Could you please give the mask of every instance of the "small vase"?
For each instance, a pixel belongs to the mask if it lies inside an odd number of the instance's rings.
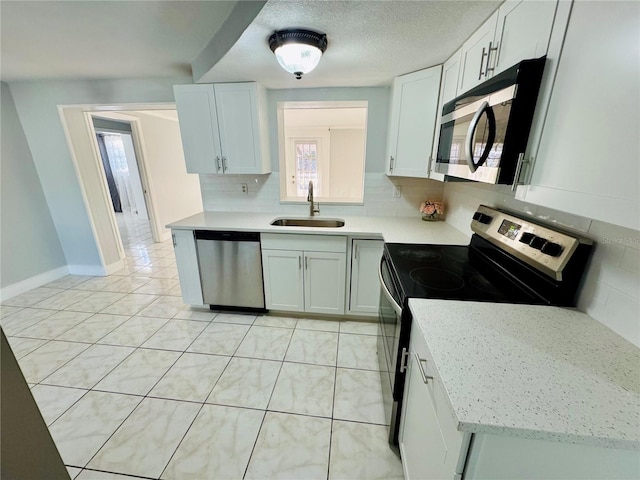
[[[441,218],[439,214],[435,213],[436,214],[428,215],[423,215],[422,218],[423,221],[437,221],[441,220]]]

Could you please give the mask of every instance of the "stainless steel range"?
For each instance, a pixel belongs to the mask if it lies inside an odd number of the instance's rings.
[[[382,292],[379,311],[380,338],[378,349],[384,391],[388,391],[385,400],[386,415],[390,420],[390,443],[397,445],[397,441],[412,318],[408,306],[408,298],[424,298],[503,303],[574,306],[577,292],[593,245],[590,240],[556,230],[490,207],[480,206],[473,216],[471,227],[474,233],[468,246],[433,245],[385,243],[379,273]]]

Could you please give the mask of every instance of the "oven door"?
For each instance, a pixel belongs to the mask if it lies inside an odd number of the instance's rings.
[[[385,418],[389,421],[390,426],[389,433],[389,442],[393,445],[398,445],[398,436],[401,399],[404,382],[402,380],[403,373],[398,370],[398,357],[402,327],[402,309],[399,303],[399,291],[393,278],[386,259],[383,254],[379,270],[379,276],[381,287],[379,310],[378,358],[380,371]]]
[[[379,315],[379,335],[381,342],[378,353],[380,370],[388,374],[392,390],[395,382],[396,362],[399,335],[401,326],[402,309],[399,303],[399,294],[388,264],[388,260],[383,256],[381,260],[379,271],[379,275],[381,290],[378,317]]]

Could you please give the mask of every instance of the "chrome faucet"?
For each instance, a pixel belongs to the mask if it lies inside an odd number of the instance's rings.
[[[314,216],[316,213],[320,214],[319,204],[317,204],[317,209],[315,205],[314,206],[313,193],[313,182],[309,180],[308,192],[307,201],[310,202],[310,216]]]

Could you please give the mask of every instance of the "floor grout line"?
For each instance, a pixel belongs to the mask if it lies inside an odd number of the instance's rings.
[[[337,389],[338,369],[355,370],[374,372],[379,371],[374,369],[348,367],[339,365],[340,342],[344,335],[377,336],[371,333],[363,332],[343,331],[346,322],[355,322],[370,323],[365,320],[339,319],[335,320],[336,330],[317,328],[310,328],[306,325],[299,325],[300,317],[288,317],[280,311],[274,317],[291,318],[295,320],[294,325],[256,324],[256,319],[270,315],[256,315],[250,324],[234,322],[214,321],[220,313],[228,313],[233,314],[237,312],[215,312],[214,318],[205,320],[176,317],[189,307],[183,308],[169,317],[140,315],[140,313],[155,304],[160,309],[166,298],[168,306],[181,303],[181,296],[168,293],[179,285],[176,278],[154,277],[167,269],[167,273],[175,270],[175,257],[169,241],[155,245],[150,237],[142,238],[121,226],[123,244],[126,253],[124,271],[112,276],[119,279],[107,283],[107,287],[118,282],[123,285],[138,281],[125,279],[144,279],[148,280],[130,291],[111,291],[99,289],[83,289],[82,284],[94,278],[109,278],[88,276],[81,281],[72,284],[61,282],[64,287],[56,287],[54,281],[50,288],[61,290],[46,298],[37,299],[33,305],[23,306],[6,305],[20,310],[13,312],[5,318],[26,309],[52,310],[52,314],[38,321],[34,325],[46,320],[57,312],[75,312],[91,314],[88,318],[52,339],[43,339],[35,337],[21,337],[19,331],[11,337],[40,340],[43,344],[23,356],[27,356],[53,341],[88,345],[88,347],[33,386],[39,385],[82,390],[86,392],[52,421],[51,426],[90,392],[96,392],[136,397],[140,399],[132,410],[104,441],[83,467],[72,467],[95,472],[109,472],[105,470],[93,469],[86,467],[102,450],[105,446],[147,399],[162,400],[187,404],[200,404],[197,412],[172,452],[162,470],[160,477],[164,474],[168,466],[175,457],[198,419],[202,414],[206,405],[250,410],[262,412],[262,417],[243,474],[244,479],[255,454],[255,450],[269,412],[280,414],[322,419],[330,421],[326,477],[329,478],[331,468],[333,435],[335,421],[381,426],[380,424],[335,418],[335,400]],[[331,397],[331,412],[329,416],[289,412],[270,408],[274,394],[286,363],[292,364],[333,368],[333,391]],[[207,403],[208,399],[226,372],[234,358],[256,360],[262,362],[279,362],[279,368],[264,408],[257,408],[219,403]],[[186,354],[227,358],[226,363],[202,401],[196,400],[170,398],[166,395],[156,395],[151,393],[166,378]],[[140,350],[149,350],[176,353],[177,357],[162,373],[144,395],[96,389],[97,385],[110,375],[129,358]],[[45,383],[46,379],[95,345],[132,348],[131,352],[98,380],[91,388],[56,385]],[[239,350],[254,327],[280,328],[291,330],[282,359],[269,359],[248,355],[238,355]],[[299,360],[286,359],[297,331],[335,334],[335,362],[318,362],[306,361],[304,356]],[[117,293],[123,296],[101,309],[106,309],[131,294],[155,296],[154,300],[140,309],[134,315],[105,312],[82,312],[74,309],[82,308],[82,302],[101,292]],[[248,327],[231,353],[193,352],[188,351],[205,333],[214,324],[234,325]],[[172,320],[190,322],[199,322],[205,325],[186,347],[174,348],[142,346],[170,324]],[[167,320],[137,345],[124,345],[109,343],[101,343],[103,339],[136,317],[141,318],[154,318]],[[104,315],[122,315],[127,317],[124,321],[94,341],[68,340],[58,338],[99,314]],[[91,292],[85,297],[61,309],[33,306],[64,291]],[[159,288],[154,294],[138,290],[153,284],[151,288]],[[127,474],[133,478],[158,478]],[[72,275],[65,282],[73,282]],[[147,260],[138,259],[149,259],[144,265],[138,265]],[[170,289],[163,286],[174,284]],[[167,265],[154,265],[154,261],[158,263]]]

